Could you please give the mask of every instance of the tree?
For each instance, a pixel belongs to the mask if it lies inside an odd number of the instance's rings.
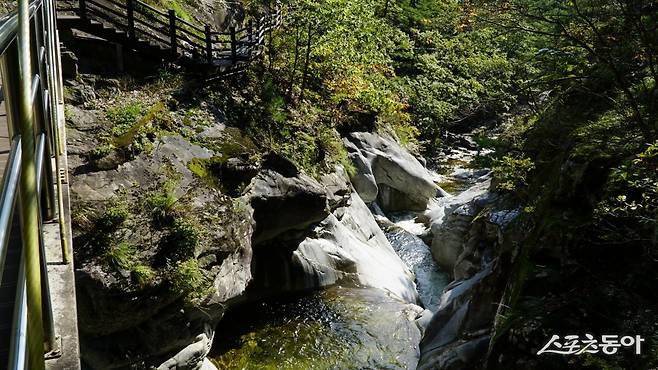
[[[604,93],[612,100],[616,99],[614,90],[605,88],[606,81],[613,81],[615,87],[623,96],[626,104],[618,103],[618,108],[622,110],[629,107],[632,112],[632,118],[649,141],[658,131],[656,104],[656,66],[658,31],[658,4],[650,0],[573,0],[569,1],[551,0],[534,1],[522,0],[506,1],[485,1],[488,11],[486,21],[508,32],[521,32],[538,37],[538,50],[553,63],[557,62],[560,68],[556,71],[545,67],[537,79],[545,83],[579,82],[583,80],[598,81]]]

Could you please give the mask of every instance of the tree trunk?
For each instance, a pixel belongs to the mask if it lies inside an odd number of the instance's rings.
[[[291,102],[292,96],[292,90],[294,83],[294,79],[296,72],[299,55],[299,50],[301,41],[300,38],[300,28],[296,26],[295,41],[294,58],[289,80],[288,87],[286,91],[287,100]]]
[[[308,68],[309,66],[310,60],[312,33],[312,24],[310,21],[308,24],[307,30],[306,51],[303,72],[301,86],[300,100],[303,100],[304,96],[305,87],[307,79]]]

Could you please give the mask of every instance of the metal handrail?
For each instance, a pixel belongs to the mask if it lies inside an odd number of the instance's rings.
[[[64,261],[68,261],[61,179],[59,173],[62,150],[58,121],[60,117],[59,106],[62,92],[57,31],[55,27],[54,0],[35,0],[28,4],[26,0],[19,0],[18,9],[0,21],[0,54],[3,83],[3,98],[7,104],[8,128],[12,141],[1,185],[0,202],[0,280],[7,270],[7,253],[14,229],[15,211],[21,216],[20,239],[22,247],[18,271],[17,289],[14,298],[14,312],[10,342],[9,363],[0,365],[12,369],[44,369],[44,352],[53,348],[55,339],[53,315],[47,273],[42,218],[54,218],[54,207],[58,208],[60,232]],[[51,157],[54,153],[57,170],[57,202],[55,202],[55,182],[51,165]]]
[[[27,290],[25,266],[25,256],[22,252],[20,261],[21,261],[19,269],[16,302],[17,305],[14,311],[13,319],[14,325],[12,329],[12,335],[10,345],[10,355],[8,363],[8,370],[23,370],[27,368],[28,348],[27,349],[28,321]]]
[[[8,46],[16,39],[18,32],[18,13],[16,9],[4,17],[4,22],[0,26],[0,54],[4,54]],[[29,12],[31,18],[38,6],[40,6],[41,0],[37,0],[29,6]]]
[[[13,218],[15,201],[17,194],[18,184],[20,173],[21,152],[20,137],[16,137],[12,141],[11,149],[8,158],[4,173],[2,187],[0,197],[0,283],[2,280],[3,273],[8,246],[11,224]]]

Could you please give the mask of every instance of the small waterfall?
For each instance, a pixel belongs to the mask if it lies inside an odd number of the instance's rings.
[[[433,258],[429,246],[421,239],[420,235],[424,235],[428,231],[423,224],[415,222],[413,213],[403,213],[391,215],[391,221],[395,223],[396,227],[392,227],[385,233],[396,252],[407,266],[415,273],[417,289],[420,300],[424,307],[435,313],[439,305],[443,289],[451,280],[450,275],[440,270]]]

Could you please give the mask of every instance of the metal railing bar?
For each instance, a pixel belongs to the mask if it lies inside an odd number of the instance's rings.
[[[3,182],[0,197],[0,283],[2,278],[8,246],[8,244],[15,202],[17,195],[18,183],[20,175],[21,149],[19,135],[12,140],[11,147],[3,177]]]
[[[25,265],[25,250],[21,254],[15,304],[13,318],[14,327],[12,328],[9,351],[9,355],[8,370],[22,370],[27,369],[28,346],[27,341],[28,320],[27,287]]]
[[[37,101],[37,94],[39,93],[40,85],[40,78],[39,74],[35,74],[33,77],[31,87],[31,96],[30,94],[32,104]]]
[[[36,186],[37,196],[41,195],[42,186],[43,164],[43,159],[45,151],[45,134],[42,133],[37,136],[36,146],[35,150],[36,168]]]
[[[31,46],[30,27],[32,15],[27,1],[18,1],[18,41],[19,89],[20,93],[17,97],[19,101],[19,131],[21,135],[22,152],[19,200],[19,211],[21,226],[21,237],[23,248],[26,286],[28,318],[27,359],[30,370],[44,370],[45,366],[43,354],[44,333],[42,319],[42,296],[41,269],[38,220],[39,220],[38,200],[36,193],[34,146],[35,120],[33,105],[30,100],[32,73],[32,65],[37,57],[34,53]],[[36,0],[35,4],[40,5],[40,1]]]
[[[39,60],[38,58],[39,64],[41,64],[45,63],[45,55],[46,51],[45,46],[42,45],[40,48],[39,55]]]
[[[0,54],[4,54],[6,50],[9,46],[15,39],[17,35],[18,19],[17,14],[15,11],[10,14],[0,26]]]
[[[42,289],[43,315],[43,319],[44,334],[46,341],[48,351],[52,350],[55,342],[55,333],[51,299],[50,298],[50,286],[48,276],[48,272],[46,264],[45,245],[43,238],[43,219],[40,213],[38,222],[39,234],[39,240],[41,259]],[[35,151],[36,165],[36,188],[38,203],[40,207],[44,206],[41,204],[43,185],[45,179],[49,187],[52,185],[48,179],[43,177],[44,167],[44,162],[46,150],[46,133],[40,133],[37,138],[37,142]],[[45,189],[48,191],[52,191],[52,189]]]

